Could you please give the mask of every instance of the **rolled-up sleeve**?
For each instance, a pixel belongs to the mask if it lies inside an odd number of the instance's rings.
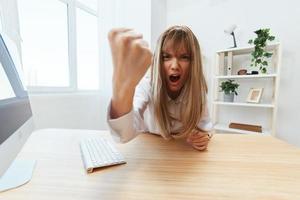
[[[111,119],[110,113],[111,109],[111,103],[109,106],[107,112],[107,122],[114,140],[120,143],[125,143],[136,137],[139,133],[147,131],[145,129],[144,119],[143,115],[149,101],[150,95],[149,97],[150,91],[150,83],[148,78],[143,78],[136,88],[134,98],[133,105],[133,109],[128,113],[120,117],[115,119]]]
[[[136,137],[137,134],[133,126],[134,121],[133,123],[134,116],[133,118],[134,112],[133,110],[126,114],[116,119],[111,119],[109,113],[110,113],[111,105],[110,103],[107,113],[107,118],[108,124],[110,128],[110,131],[112,135],[114,140],[119,143],[125,143],[132,139],[132,138]]]

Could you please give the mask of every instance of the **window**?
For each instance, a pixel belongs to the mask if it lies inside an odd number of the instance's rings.
[[[19,0],[19,10],[21,22],[20,25],[22,40],[22,53],[24,72],[25,70],[26,84],[29,86],[69,87],[68,47],[68,33],[67,10],[67,6],[66,4],[56,0],[46,0],[42,1],[38,0]]]
[[[20,28],[22,40],[22,52],[23,64],[26,77],[26,82],[29,88],[42,91],[89,90],[95,90],[99,89],[99,55],[97,27],[98,23],[97,12],[93,9],[97,9],[97,0],[84,0],[79,1],[71,0],[18,0],[19,6]]]
[[[98,57],[99,53],[97,31],[97,19],[94,15],[90,14],[79,8],[78,7],[76,11],[77,29],[77,72],[78,88],[81,89],[98,89],[99,83],[99,66]]]

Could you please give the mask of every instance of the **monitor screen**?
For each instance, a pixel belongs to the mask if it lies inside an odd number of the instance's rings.
[[[4,35],[0,33],[0,145],[16,131],[30,118],[31,118],[32,114],[28,96],[27,92],[23,84],[22,78],[19,74],[20,70],[21,72],[19,61],[15,57],[19,55],[13,55],[13,53],[16,53],[15,49],[9,49],[12,48],[8,44]]]

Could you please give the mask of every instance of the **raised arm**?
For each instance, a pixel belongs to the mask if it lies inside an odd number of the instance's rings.
[[[124,115],[132,110],[135,88],[148,69],[151,63],[152,58],[152,54],[148,46],[147,42],[143,39],[142,34],[136,32],[131,29],[121,28],[110,30],[108,37],[110,44],[111,49],[114,68],[113,77],[113,92],[111,104],[110,117],[113,119],[118,118]]]

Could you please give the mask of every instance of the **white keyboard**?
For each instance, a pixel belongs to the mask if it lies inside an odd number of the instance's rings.
[[[87,138],[89,139],[85,139],[80,142],[80,147],[83,161],[85,168],[88,173],[91,173],[96,168],[114,165],[122,164],[126,163],[126,162],[120,152],[113,146],[112,142],[107,139],[103,138]]]

